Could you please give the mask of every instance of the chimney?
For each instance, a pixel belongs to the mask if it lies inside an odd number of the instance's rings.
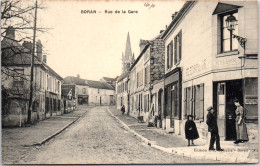
[[[172,20],[175,18],[178,13],[179,12],[174,12],[176,13],[172,14],[171,18],[172,16]]]
[[[33,47],[33,46],[32,42],[24,41],[22,45],[23,45],[24,48],[28,49],[28,52],[26,53],[32,53]]]
[[[10,39],[13,39],[14,41],[15,37],[15,29],[11,26],[9,26],[6,30],[6,37]]]
[[[145,46],[148,42],[149,41],[145,40],[140,39],[139,48],[140,46],[140,52],[142,52],[142,50],[143,50]]]
[[[164,30],[160,30],[160,33],[164,32]]]
[[[37,50],[37,57],[41,63],[42,61],[42,45],[40,40],[38,40],[36,44]]]
[[[43,55],[43,62],[47,64],[47,56],[45,55]]]
[[[77,78],[80,78],[80,76],[81,75],[77,74]]]

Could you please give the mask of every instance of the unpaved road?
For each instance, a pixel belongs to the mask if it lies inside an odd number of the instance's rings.
[[[146,145],[139,140],[137,138],[120,127],[120,124],[115,121],[109,114],[106,107],[96,107],[89,110],[87,114],[76,123],[68,128],[62,133],[44,145],[41,146],[37,149],[21,160],[16,164],[86,164],[97,163],[101,164],[108,163],[106,164],[131,163],[202,163],[206,160],[198,160],[186,157],[177,156],[163,152]]]

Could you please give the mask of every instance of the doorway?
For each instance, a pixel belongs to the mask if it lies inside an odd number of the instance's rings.
[[[213,97],[214,108],[217,108],[217,111],[218,123],[220,137],[221,136],[225,137],[225,140],[235,140],[236,138],[236,131],[235,120],[236,116],[235,113],[236,107],[233,102],[233,101],[236,97],[240,102],[241,100],[241,105],[243,105],[243,87],[242,80],[230,80],[232,81],[227,81],[214,83],[213,88],[214,88]]]

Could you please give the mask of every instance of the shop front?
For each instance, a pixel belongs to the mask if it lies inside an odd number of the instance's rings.
[[[240,79],[223,81],[213,82],[213,104],[217,111],[218,122],[219,128],[219,132],[220,136],[226,140],[236,140],[236,132],[235,119],[236,117],[235,113],[236,107],[233,102],[235,98],[239,100],[241,105],[245,108],[245,112],[246,122],[253,122],[257,121],[258,112],[257,107],[257,102],[258,98],[257,94],[258,90],[257,91],[258,85],[257,87],[258,78],[243,78],[245,79]]]
[[[166,130],[170,132],[174,132],[179,133],[180,128],[181,112],[181,92],[182,88],[181,81],[181,69],[179,68],[177,68],[166,74],[165,75],[165,83],[164,88],[165,104],[164,115]]]

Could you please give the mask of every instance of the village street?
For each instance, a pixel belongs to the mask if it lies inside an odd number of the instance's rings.
[[[187,157],[182,157],[160,151],[142,143],[142,141],[137,139],[134,135],[126,131],[120,127],[120,124],[115,121],[108,112],[106,107],[92,107],[84,116],[84,117],[68,128],[62,133],[44,145],[41,146],[20,161],[19,164],[74,164],[97,163],[198,163],[206,160],[198,160]]]

